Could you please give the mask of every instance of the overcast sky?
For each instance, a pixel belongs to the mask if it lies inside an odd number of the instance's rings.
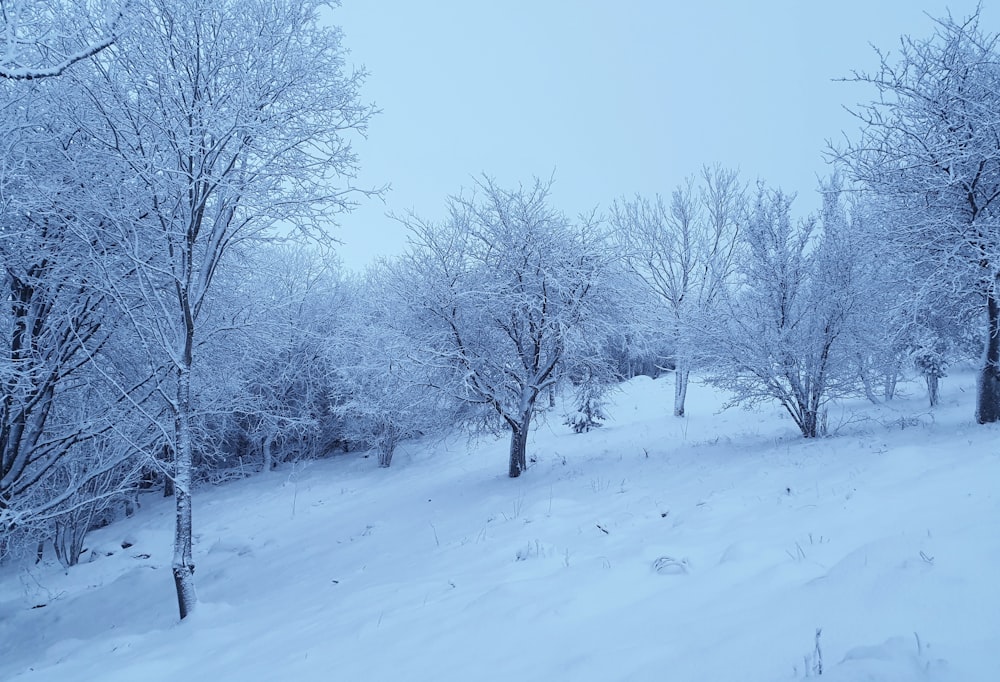
[[[617,0],[345,0],[332,16],[343,29],[352,64],[362,64],[371,72],[362,95],[384,111],[370,125],[369,139],[359,144],[363,185],[392,184],[384,203],[372,200],[341,220],[342,258],[349,267],[362,267],[375,257],[401,251],[405,232],[384,214],[412,209],[432,221],[445,216],[445,197],[473,184],[473,177],[485,171],[507,186],[555,174],[553,201],[572,216],[623,195],[668,193],[686,176],[717,162],[798,194],[797,207],[802,214],[817,208],[816,177],[828,173],[822,154],[828,140],[838,140],[858,127],[842,107],[871,97],[872,91],[833,79],[878,66],[870,44],[894,51],[900,35],[930,36],[934,24],[926,14],[967,16],[976,4],[971,0],[953,0],[948,4],[919,0],[841,0],[821,3],[802,0]],[[985,7],[981,27],[995,32],[1000,15]]]

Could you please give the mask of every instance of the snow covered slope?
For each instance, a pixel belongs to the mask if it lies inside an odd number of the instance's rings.
[[[296,466],[196,494],[198,612],[178,624],[170,569],[171,503],[147,496],[139,515],[89,536],[94,560],[66,571],[51,563],[2,569],[0,576],[0,679],[77,681],[240,680],[572,680],[771,681],[819,676],[833,681],[1000,680],[1000,497],[1000,430],[973,424],[971,376],[945,379],[941,407],[929,412],[916,385],[912,397],[879,408],[859,403],[831,410],[830,424],[840,435],[807,443],[777,409],[718,411],[725,398],[702,385],[692,386],[687,419],[669,417],[671,380],[635,379],[615,395],[609,424],[588,434],[573,435],[554,418],[534,431],[528,450],[538,461],[521,479],[506,479],[506,442],[409,444],[388,471],[353,456]]]

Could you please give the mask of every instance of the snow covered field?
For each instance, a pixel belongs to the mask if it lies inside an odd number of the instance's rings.
[[[807,443],[778,408],[718,411],[725,397],[702,385],[692,385],[686,419],[671,418],[672,380],[634,379],[613,397],[610,424],[588,434],[574,435],[554,417],[534,431],[528,450],[538,460],[520,480],[506,478],[506,441],[411,444],[403,447],[389,471],[355,455],[303,464],[196,494],[195,519],[199,611],[179,625],[170,569],[173,502],[146,495],[139,515],[90,535],[94,560],[64,572],[55,562],[4,568],[0,574],[0,680],[121,681],[322,680],[584,680],[757,681],[801,679],[819,675],[828,680],[921,680],[974,682],[1000,679],[1000,497],[1000,427],[974,425],[972,375],[944,379],[941,407],[929,412],[919,385],[907,385],[910,396],[878,408],[862,402],[830,410],[832,437]]]

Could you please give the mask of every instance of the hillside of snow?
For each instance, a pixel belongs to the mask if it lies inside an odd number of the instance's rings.
[[[89,535],[90,560],[66,571],[51,561],[0,568],[0,681],[318,680],[584,680],[759,681],[803,679],[962,682],[1000,680],[1000,497],[1000,429],[973,423],[973,377],[967,374],[944,379],[941,407],[929,411],[919,385],[905,386],[909,396],[878,407],[860,401],[830,409],[831,437],[807,443],[777,407],[719,411],[727,396],[693,384],[685,420],[669,417],[673,378],[632,380],[613,396],[609,423],[587,434],[572,434],[555,415],[535,429],[528,447],[536,462],[520,480],[506,478],[507,442],[465,440],[408,444],[387,471],[355,454],[306,463],[195,493],[197,613],[180,624],[170,574],[173,501],[146,494],[138,515]]]

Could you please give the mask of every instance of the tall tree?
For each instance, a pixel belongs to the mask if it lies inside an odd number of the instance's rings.
[[[127,312],[150,354],[167,370],[159,387],[171,418],[160,429],[173,459],[176,512],[173,571],[181,619],[196,606],[192,544],[191,484],[194,449],[193,417],[198,396],[191,389],[199,342],[206,334],[204,308],[226,253],[240,244],[270,238],[276,226],[297,227],[322,237],[335,214],[350,207],[352,189],[341,184],[354,176],[358,165],[347,134],[364,131],[373,108],[360,104],[357,93],[364,74],[346,71],[340,31],[319,21],[324,2],[304,0],[137,0],[129,31],[93,61],[101,80],[96,84],[81,80],[101,120],[80,120],[79,125],[103,144],[103,152],[127,173],[121,191],[130,198],[129,211],[114,214],[100,247],[123,254],[135,265],[134,293],[144,304]]]
[[[692,327],[697,319],[709,314],[733,273],[739,224],[745,210],[745,187],[736,172],[716,166],[702,168],[699,181],[692,177],[673,190],[669,202],[658,196],[653,200],[642,197],[618,201],[613,205],[612,220],[619,245],[625,255],[628,268],[666,309],[675,373],[674,416],[684,416],[688,382],[696,354],[696,345],[691,338]]]
[[[880,67],[874,73],[857,73],[852,80],[868,84],[877,89],[878,98],[854,111],[863,125],[860,137],[835,154],[863,187],[874,194],[890,215],[885,222],[895,227],[889,234],[894,247],[918,265],[934,288],[974,292],[985,318],[984,359],[980,373],[975,417],[981,423],[1000,421],[1000,228],[1000,98],[1000,55],[997,50],[998,36],[980,30],[979,11],[961,22],[950,15],[936,21],[934,33],[926,40],[902,36],[897,57],[879,51]]]

